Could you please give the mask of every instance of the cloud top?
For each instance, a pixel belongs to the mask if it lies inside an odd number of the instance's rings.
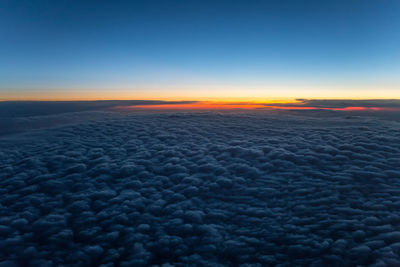
[[[181,113],[122,113],[118,116],[101,120],[77,123],[34,133],[0,139],[0,266],[99,266],[262,266],[283,264],[288,266],[369,265],[400,265],[400,235],[400,200],[398,189],[400,144],[399,125],[393,122],[366,118],[326,117],[304,117],[263,113]]]

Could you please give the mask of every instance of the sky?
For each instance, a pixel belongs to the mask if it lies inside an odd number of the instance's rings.
[[[191,100],[243,100],[260,101],[287,100],[299,98],[316,99],[400,99],[400,1],[339,0],[330,1],[121,1],[0,1],[0,100],[85,100],[128,99]]]

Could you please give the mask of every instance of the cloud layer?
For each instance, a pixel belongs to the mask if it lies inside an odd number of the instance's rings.
[[[358,100],[335,100],[329,99],[325,100],[305,99],[298,99],[302,105],[309,106],[319,107],[332,108],[358,107],[369,107],[392,108],[400,108],[400,100],[396,99],[380,99]]]
[[[296,99],[297,103],[278,103],[273,105],[266,103],[265,106],[270,108],[281,109],[318,109],[342,111],[383,111],[400,112],[400,100],[396,99],[382,99],[356,100],[348,99],[350,100],[320,99]]]
[[[0,102],[0,119],[8,118],[32,116],[39,116],[50,115],[73,112],[77,112],[99,110],[104,110],[116,107],[133,106],[157,105],[174,104],[174,105],[194,103],[196,101],[172,101],[150,100],[105,100],[103,101],[8,101]]]
[[[0,266],[98,266],[263,266],[270,265],[295,266],[353,266],[359,264],[400,265],[400,197],[398,186],[400,175],[400,126],[395,122],[374,120],[365,118],[323,118],[282,115],[269,115],[265,113],[182,113],[161,114],[122,114],[118,117],[66,126],[31,134],[0,139]]]

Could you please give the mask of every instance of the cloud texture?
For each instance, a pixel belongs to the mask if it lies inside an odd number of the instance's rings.
[[[269,265],[292,266],[353,266],[358,264],[380,266],[400,264],[400,196],[399,189],[400,167],[400,126],[395,122],[358,118],[347,119],[336,117],[322,119],[307,117],[248,112],[244,113],[205,113],[123,114],[110,120],[101,120],[60,127],[26,135],[3,137],[0,141],[0,266],[149,266],[264,266]]]

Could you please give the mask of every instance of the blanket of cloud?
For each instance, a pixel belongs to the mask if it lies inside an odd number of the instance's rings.
[[[353,266],[357,265],[400,266],[400,122],[375,118],[337,115],[333,116],[306,116],[249,111],[245,112],[118,113],[106,118],[86,121],[23,133],[0,137],[0,266],[269,266]]]

